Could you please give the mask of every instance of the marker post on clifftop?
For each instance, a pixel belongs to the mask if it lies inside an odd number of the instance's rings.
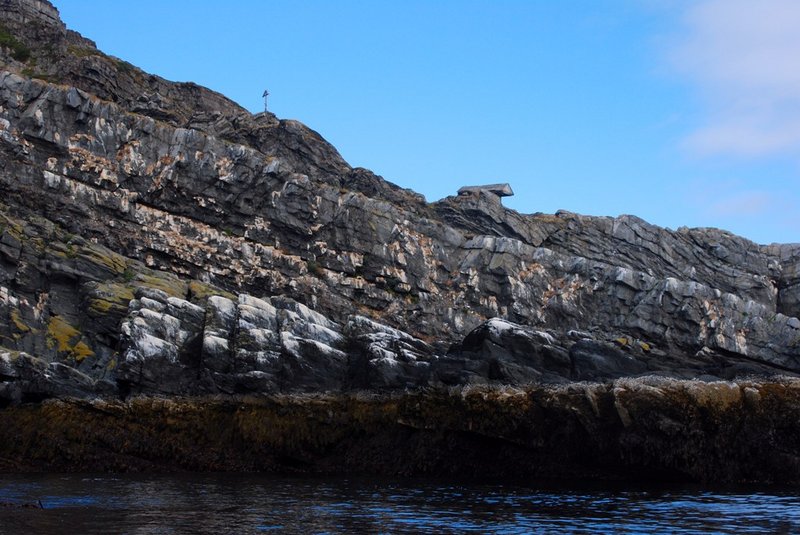
[[[263,96],[264,100],[264,112],[267,113],[267,101],[269,93],[268,90],[265,89],[262,96]]]

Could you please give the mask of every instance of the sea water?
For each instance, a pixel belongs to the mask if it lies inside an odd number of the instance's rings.
[[[66,534],[301,533],[666,533],[800,533],[800,499],[794,489],[759,488],[649,487],[625,485],[593,485],[587,481],[557,486],[518,482],[370,478],[366,477],[283,477],[247,474],[115,475],[0,475],[0,534]]]

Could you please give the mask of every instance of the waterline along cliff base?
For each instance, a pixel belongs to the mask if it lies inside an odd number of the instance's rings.
[[[513,194],[510,185],[467,186],[436,203],[344,161],[335,148],[306,125],[265,112],[253,114],[218,93],[192,83],[173,83],[99,51],[92,41],[65,27],[55,7],[45,0],[0,0],[0,426],[0,470],[239,470],[600,477],[729,481],[799,481],[800,244],[760,245],[716,228],[665,230],[633,216],[593,217],[569,212],[522,214],[502,206],[502,197]]]

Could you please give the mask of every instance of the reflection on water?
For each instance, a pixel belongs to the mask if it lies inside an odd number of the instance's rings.
[[[190,474],[145,476],[27,475],[0,475],[0,533],[86,533],[166,534],[189,533],[413,533],[424,532],[447,533],[473,532],[480,533],[655,533],[729,533],[800,532],[800,500],[792,491],[740,489],[710,491],[699,489],[551,488],[514,484],[445,482],[436,480],[329,477],[279,477],[266,475]],[[42,501],[45,510],[10,506]]]

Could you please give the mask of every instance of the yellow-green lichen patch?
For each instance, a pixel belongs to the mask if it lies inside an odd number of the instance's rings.
[[[117,275],[123,274],[127,267],[127,260],[123,256],[118,254],[103,247],[92,245],[77,248],[76,252],[76,256],[83,260],[108,270]]]
[[[54,349],[60,354],[69,357],[74,358],[78,363],[89,357],[94,356],[94,353],[88,345],[81,340],[81,335],[80,331],[66,321],[60,316],[52,316],[48,323],[47,334],[47,343],[49,348]]]
[[[0,359],[10,363],[14,363],[18,360],[20,356],[20,352],[16,350],[9,349],[5,347],[0,347]]]
[[[110,314],[117,315],[124,315],[127,311],[129,303],[134,297],[133,288],[125,284],[113,282],[99,283],[90,293],[88,300],[88,304],[87,313],[93,317],[102,317]]]
[[[198,281],[190,281],[188,287],[191,302],[200,303],[205,302],[210,296],[221,296],[235,301],[237,298],[234,294],[220,289],[209,284]]]
[[[164,273],[147,270],[148,272],[136,274],[131,281],[134,286],[153,288],[164,291],[169,296],[181,298],[185,298],[188,293],[188,285],[176,277]]]
[[[95,354],[93,350],[86,344],[82,341],[79,341],[72,349],[72,356],[78,363],[82,362],[85,358],[89,357],[93,357]]]
[[[27,333],[31,331],[31,327],[26,324],[22,318],[19,309],[13,309],[10,313],[10,319],[16,330],[22,333]]]
[[[50,246],[48,251],[49,255],[62,259],[74,258],[74,251],[70,251],[68,247],[64,244],[59,242],[53,242]]]
[[[28,240],[27,244],[34,252],[37,256],[41,256],[45,251],[47,247],[45,240],[39,237],[34,237]]]
[[[561,226],[566,226],[567,222],[561,217],[554,214],[536,213],[530,216],[530,217],[534,222],[538,223],[551,224],[555,224]]]
[[[3,226],[2,231],[3,234],[7,234],[16,240],[16,241],[21,242],[26,239],[24,228],[20,223],[7,217],[5,217],[7,224]]]
[[[48,339],[48,346],[60,352],[65,352],[70,350],[74,344],[76,338],[80,338],[80,332],[71,325],[65,321],[59,316],[54,316],[49,320],[47,333]]]
[[[89,300],[88,313],[92,316],[97,317],[107,315],[111,310],[115,306],[113,302],[105,300],[106,299],[95,298]]]

